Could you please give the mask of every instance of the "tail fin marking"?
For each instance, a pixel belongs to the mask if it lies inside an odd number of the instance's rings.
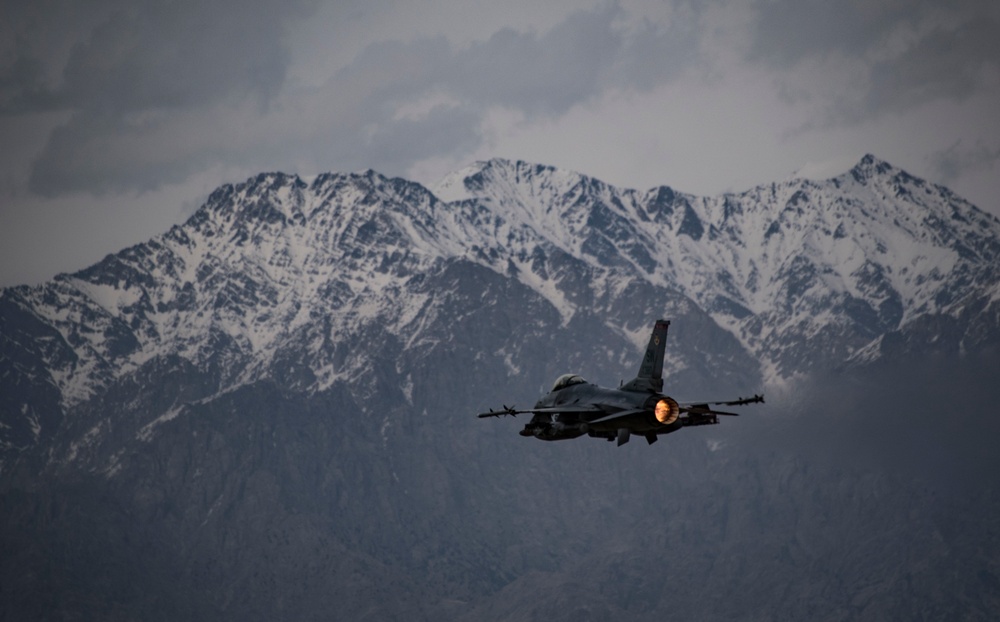
[[[655,324],[641,365],[637,377],[622,387],[623,390],[641,392],[651,392],[658,393],[662,391],[663,382],[662,375],[666,340],[670,322],[666,320],[658,320]]]

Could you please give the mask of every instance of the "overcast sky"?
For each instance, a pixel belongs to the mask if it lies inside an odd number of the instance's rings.
[[[891,0],[593,1],[343,0],[0,0],[0,286],[40,282],[160,233],[192,213],[215,187],[267,170],[304,174],[372,169],[431,185],[448,172],[475,160],[498,156],[575,170],[618,185],[643,189],[665,184],[682,191],[710,196],[796,176],[823,178],[844,172],[868,152],[931,181],[945,184],[983,209],[1000,214],[1000,1]]]

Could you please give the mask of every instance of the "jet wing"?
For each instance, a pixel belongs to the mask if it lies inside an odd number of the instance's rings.
[[[508,416],[515,416],[519,414],[586,414],[601,413],[606,412],[597,405],[581,405],[579,406],[563,406],[528,409],[516,409],[512,407],[504,406],[502,410],[491,410],[486,413],[477,414],[478,418]]]

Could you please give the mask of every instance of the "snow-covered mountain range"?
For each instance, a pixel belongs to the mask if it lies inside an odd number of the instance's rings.
[[[486,162],[450,175],[435,192],[448,199],[475,198],[527,231],[539,232],[555,247],[592,265],[674,289],[693,300],[759,360],[768,383],[857,357],[876,358],[882,335],[904,329],[925,315],[961,316],[970,306],[983,305],[974,321],[996,327],[1000,289],[1000,222],[941,187],[925,182],[868,155],[846,174],[826,181],[794,180],[716,197],[695,197],[661,187],[643,192],[619,189],[580,175],[522,163]],[[530,245],[507,246],[518,257],[530,256]],[[537,272],[521,267],[527,281],[546,282]],[[555,296],[550,299],[567,315],[574,307]],[[500,234],[492,240],[505,248]]]
[[[267,375],[276,358],[293,358],[309,371],[304,390],[323,390],[339,379],[358,378],[367,372],[365,356],[338,351],[337,337],[376,317],[411,348],[426,338],[421,329],[447,310],[430,302],[434,293],[420,290],[421,277],[443,261],[464,260],[517,279],[550,303],[567,323],[582,305],[641,346],[649,308],[627,316],[614,303],[629,286],[652,286],[695,303],[759,362],[764,381],[772,384],[801,373],[879,357],[882,340],[930,318],[963,318],[962,327],[948,335],[963,350],[995,342],[1000,319],[1000,222],[949,192],[868,156],[846,174],[826,181],[795,180],[716,197],[695,197],[664,186],[645,191],[618,188],[580,174],[503,159],[480,162],[450,175],[434,190],[374,173],[323,175],[310,180],[281,174],[262,174],[241,184],[221,186],[189,221],[146,243],[113,254],[95,266],[37,287],[8,288],[0,295],[8,383],[44,383],[52,388],[43,404],[65,410],[99,395],[109,384],[157,357],[176,355],[198,367],[221,364],[221,391]],[[5,422],[22,415],[37,437],[46,415],[28,393],[21,404],[6,402]],[[673,371],[689,363],[672,357]]]
[[[187,223],[46,284],[0,289],[0,619],[55,618],[89,612],[91,617],[217,619],[326,619],[332,609],[355,619],[527,619],[579,619],[576,602],[599,618],[661,619],[666,611],[701,618],[778,610],[793,620],[848,601],[855,618],[888,619],[961,611],[986,620],[998,601],[994,497],[987,492],[953,511],[924,489],[892,483],[886,475],[844,470],[845,458],[880,432],[867,410],[880,408],[886,448],[908,447],[896,429],[939,431],[940,412],[957,404],[940,390],[939,367],[921,370],[925,391],[911,380],[890,399],[822,385],[801,431],[791,441],[749,416],[708,435],[676,435],[665,451],[603,453],[587,442],[533,446],[504,426],[484,426],[471,415],[507,400],[533,400],[558,375],[570,370],[606,386],[634,372],[654,319],[672,318],[664,389],[684,400],[800,386],[840,368],[860,368],[893,382],[885,369],[942,355],[945,362],[1000,352],[1000,222],[948,191],[869,156],[833,180],[788,180],[718,197],[696,197],[663,186],[639,192],[552,167],[494,159],[454,172],[433,188],[372,172],[309,177],[269,173],[217,189]],[[956,447],[971,446],[968,473],[984,473],[986,433],[952,439]],[[919,464],[935,464],[934,443],[919,439]],[[962,385],[972,396],[984,371],[973,366]],[[832,442],[833,467],[813,461],[813,453]],[[757,429],[751,442],[729,443],[724,434]],[[708,584],[726,597],[707,601],[697,595]],[[990,423],[966,418],[963,425],[988,431]],[[864,430],[838,444],[831,433]]]
[[[407,349],[428,338],[422,331],[448,309],[420,286],[425,275],[448,261],[466,261],[516,279],[547,301],[566,323],[583,307],[640,348],[648,328],[646,319],[658,309],[632,309],[620,306],[627,288],[654,288],[666,297],[693,303],[758,363],[763,382],[774,385],[798,374],[880,358],[888,336],[930,323],[937,332],[913,337],[938,348],[974,350],[996,342],[1000,324],[1000,223],[944,188],[922,181],[869,155],[844,175],[826,181],[794,180],[715,197],[690,196],[663,186],[644,191],[622,189],[574,172],[507,160],[479,162],[448,176],[434,189],[376,173],[327,174],[309,180],[276,172],[218,189],[187,222],[150,241],[109,256],[95,266],[36,287],[7,288],[0,294],[6,389],[4,420],[8,436],[13,428],[30,430],[35,439],[2,439],[7,448],[37,439],[45,422],[59,418],[43,409],[67,411],[158,357],[174,355],[200,368],[216,365],[223,392],[271,373],[275,360],[294,360],[304,373],[296,381],[303,390],[322,391],[336,381],[361,378],[370,371],[366,355],[340,351],[337,336],[354,332],[376,317]],[[679,351],[668,363],[668,371],[679,372],[700,355]]]

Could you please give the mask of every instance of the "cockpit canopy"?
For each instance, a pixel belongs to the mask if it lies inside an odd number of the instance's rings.
[[[581,376],[574,374],[562,374],[555,382],[551,391],[554,392],[576,384],[585,384],[586,382]]]

